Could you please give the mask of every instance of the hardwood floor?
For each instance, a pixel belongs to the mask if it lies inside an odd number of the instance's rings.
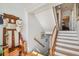
[[[33,51],[34,52],[30,52],[25,55],[27,56],[43,56],[43,55],[37,52]]]
[[[13,49],[12,50],[7,48],[4,50],[4,56],[43,56],[43,55],[39,53],[34,51],[30,52],[24,52],[22,48],[21,47],[17,47]]]

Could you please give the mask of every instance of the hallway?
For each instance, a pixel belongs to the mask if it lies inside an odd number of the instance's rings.
[[[0,37],[0,55],[3,56],[64,56],[62,55],[67,56],[74,56],[72,55],[76,56],[79,55],[78,53],[79,51],[78,45],[79,43],[78,44],[79,39],[78,41],[79,31],[79,20],[78,22],[79,18],[79,13],[78,15],[79,7],[78,9],[79,5],[79,4],[73,3],[65,3],[61,4],[57,3],[35,3],[37,4],[29,3],[30,4],[24,3],[26,4],[20,3],[21,4],[16,3],[12,4],[5,3],[1,4],[0,5],[0,32],[1,30]],[[19,6],[21,7],[18,7]]]

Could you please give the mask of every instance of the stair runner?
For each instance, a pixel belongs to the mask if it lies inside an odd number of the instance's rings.
[[[55,55],[58,56],[79,56],[79,40],[77,36],[77,32],[75,31],[59,31],[57,38],[56,45],[55,49],[56,49]]]

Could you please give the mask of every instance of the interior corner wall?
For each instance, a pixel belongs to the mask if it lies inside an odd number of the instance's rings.
[[[28,23],[28,28],[29,26],[28,31],[29,43],[29,51],[32,51],[34,48],[34,44],[36,44],[36,42],[34,42],[34,39],[35,37],[40,35],[41,33],[42,31],[43,33],[43,29],[40,24],[36,18],[34,14],[29,14]]]
[[[56,25],[55,20],[56,22],[55,13],[55,12],[53,8],[52,7],[48,7],[50,8],[43,9],[37,13],[35,13],[35,15],[42,26],[46,34],[47,33],[52,33],[53,30],[55,25]],[[51,37],[49,40],[49,47],[46,48],[46,49],[51,47],[52,42],[51,44]],[[45,46],[45,41],[43,42],[44,44]],[[41,43],[43,40],[42,38]],[[44,7],[43,6],[43,8],[44,8]],[[43,48],[42,47],[42,49],[43,49]],[[45,49],[44,48],[44,50],[45,50]]]

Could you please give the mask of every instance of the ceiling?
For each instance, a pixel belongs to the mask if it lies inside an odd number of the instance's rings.
[[[62,11],[71,10],[73,9],[73,5],[75,4],[72,3],[63,3],[65,4],[61,4]]]

